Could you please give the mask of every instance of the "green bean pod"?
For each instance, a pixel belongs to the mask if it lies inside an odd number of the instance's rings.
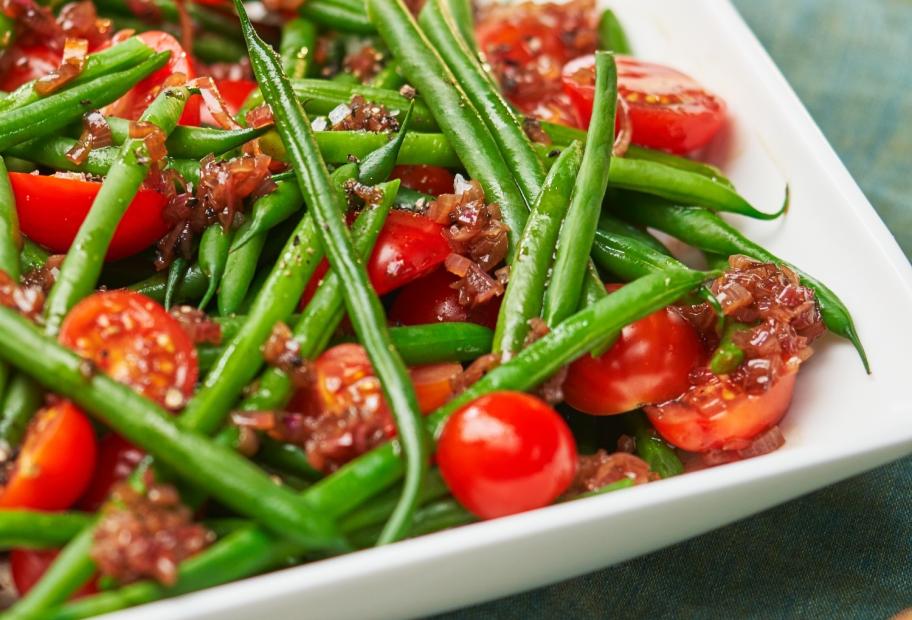
[[[285,22],[282,28],[281,38],[279,50],[284,71],[292,78],[305,78],[308,74],[317,38],[317,28],[313,22],[299,17]]]
[[[37,269],[45,265],[49,257],[48,252],[33,242],[26,238],[22,237],[22,248],[20,254],[20,272],[25,272],[33,269]]]
[[[172,301],[176,303],[187,302],[195,302],[202,297],[208,285],[208,280],[197,265],[191,265],[189,269],[184,275],[182,282],[172,293]],[[164,303],[165,296],[167,291],[167,283],[166,274],[158,273],[132,285],[127,288],[147,296],[160,303]]]
[[[257,128],[245,128],[233,130],[226,130],[203,127],[177,126],[169,136],[165,145],[170,158],[175,158],[199,160],[210,154],[218,155],[233,150],[262,135],[268,131],[269,127]],[[129,138],[130,120],[110,116],[106,118],[111,131],[114,145],[120,145]]]
[[[0,409],[0,441],[8,448],[19,446],[26,433],[29,423],[44,402],[44,394],[40,386],[29,377],[20,373],[14,373],[10,376]]]
[[[265,234],[287,219],[303,207],[303,199],[295,179],[276,181],[276,189],[268,194],[258,199],[251,208],[250,219],[237,232],[231,244],[230,252],[234,253],[256,237],[260,236],[265,239]]]
[[[190,267],[190,260],[180,256],[174,259],[169,267],[166,283],[165,293],[163,305],[167,309],[171,308],[175,292],[182,286],[184,278]]]
[[[635,439],[637,455],[647,463],[651,470],[663,478],[672,477],[684,473],[684,466],[672,447],[659,438],[648,423],[642,413],[635,413],[625,416],[625,420]]]
[[[390,141],[369,154],[359,163],[359,171],[358,178],[359,182],[368,185],[375,185],[387,180],[392,172],[397,162],[399,154],[407,134],[414,107],[412,101],[395,137]]]
[[[82,117],[83,113],[109,104],[124,94],[138,82],[165,64],[170,56],[166,51],[154,55],[132,68],[101,76],[93,80],[55,93],[26,105],[0,112],[0,151],[4,151],[10,147],[25,141],[50,134],[60,130]]]
[[[601,15],[598,24],[599,49],[611,51],[617,54],[628,55],[632,53],[631,47],[625,31],[614,12],[609,9],[605,9]]]
[[[330,265],[342,282],[348,314],[373,366],[393,415],[403,450],[403,459],[406,463],[406,479],[402,496],[380,539],[382,543],[392,542],[404,536],[408,531],[428,464],[429,450],[413,386],[401,358],[392,346],[387,327],[383,308],[369,281],[364,265],[354,254],[350,234],[339,214],[345,207],[344,195],[332,186],[328,170],[321,158],[311,125],[297,99],[271,48],[259,38],[248,19],[241,0],[234,0],[250,55],[252,68],[275,117],[276,128],[286,147],[304,198],[318,226],[319,239],[327,255]]]
[[[10,183],[7,171],[2,159],[0,157],[0,271],[4,272],[14,280],[17,280],[20,274],[20,251],[21,239],[15,200]]]
[[[405,84],[405,80],[400,72],[398,63],[392,59],[387,61],[385,65],[368,83],[372,87],[397,90]]]
[[[0,548],[7,550],[14,548],[39,549],[58,548],[66,544],[93,520],[91,515],[73,512],[62,512],[52,513],[27,510],[3,509],[0,513]]]
[[[574,143],[562,153],[549,173],[535,202],[527,224],[517,244],[516,254],[511,267],[510,279],[502,300],[494,337],[493,352],[507,359],[522,348],[530,328],[529,320],[541,316],[545,287],[560,229],[566,215],[582,159],[582,150],[579,143]]]
[[[624,155],[626,159],[643,160],[671,167],[687,172],[698,174],[725,186],[734,191],[736,189],[734,185],[719,168],[713,165],[664,152],[634,145],[630,145]]]
[[[671,257],[671,253],[664,244],[646,230],[614,217],[606,212],[603,212],[599,220],[598,226],[599,230],[608,233],[623,236],[632,239],[656,252]]]
[[[235,234],[237,238],[246,237],[245,244],[236,248],[231,248],[227,257],[223,274],[218,291],[217,301],[218,313],[223,316],[240,312],[246,297],[256,274],[257,267],[266,242],[268,231],[248,236],[248,232],[252,227],[252,219],[242,224]]]
[[[655,198],[643,196],[626,195],[614,209],[623,218],[641,225],[656,228],[701,250],[728,256],[740,253],[760,260],[788,266],[796,271],[802,283],[815,291],[823,320],[829,330],[851,342],[858,353],[867,372],[870,373],[870,367],[865,351],[850,313],[838,296],[821,282],[779,258],[746,237],[713,213],[701,208],[676,206]]]
[[[481,183],[488,201],[499,205],[505,222],[511,231],[511,247],[515,246],[516,240],[523,229],[528,215],[528,205],[484,120],[468,98],[453,74],[421,30],[401,0],[367,0],[368,13],[383,39],[399,63],[408,81],[424,95],[434,117],[472,178]]]
[[[226,230],[219,222],[215,222],[206,229],[201,237],[198,256],[198,263],[202,272],[208,279],[208,286],[199,305],[200,310],[206,308],[213,297],[224,274],[234,233]]]
[[[613,162],[612,155],[617,97],[617,71],[613,54],[606,52],[597,52],[595,57],[596,73],[595,98],[592,118],[575,189],[572,195],[565,222],[561,228],[549,285],[545,293],[543,318],[550,327],[554,327],[577,310],[584,289],[585,275],[599,215],[608,184],[609,171]]]
[[[342,32],[347,32],[359,34],[371,34],[375,29],[364,13],[363,6],[356,2],[345,0],[310,0],[301,5],[299,12],[302,16],[326,28]]]

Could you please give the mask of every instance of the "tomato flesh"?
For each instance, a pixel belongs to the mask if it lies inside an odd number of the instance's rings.
[[[598,358],[586,354],[571,365],[564,386],[565,401],[579,411],[596,415],[607,415],[627,412],[646,404],[659,403],[675,398],[690,388],[689,374],[704,358],[703,346],[695,329],[672,308],[665,308],[625,327],[612,347]]]
[[[576,472],[577,456],[574,438],[560,415],[538,398],[525,394],[513,392],[495,392],[479,398],[458,410],[449,418],[440,437],[436,457],[442,474],[454,496],[464,507],[481,518],[490,519],[534,509],[550,504],[570,486]]]
[[[0,508],[9,509],[62,510],[72,506],[89,484],[96,460],[96,442],[93,429],[87,417],[74,405],[68,401],[62,401],[38,412],[29,427],[19,455],[13,464],[7,481],[0,492]]]
[[[704,411],[683,399],[672,401],[656,406],[647,407],[645,411],[656,430],[670,444],[690,452],[704,453],[714,450],[736,450],[746,448],[753,439],[779,422],[787,411],[793,395],[798,368],[781,375],[767,391],[757,395],[747,394],[731,388],[721,381],[694,388],[702,390],[700,398],[711,406]]]
[[[180,407],[193,391],[198,375],[198,363],[193,342],[177,321],[158,303],[138,293],[123,290],[96,293],[79,302],[68,314],[61,327],[60,342],[83,357],[90,360],[102,371],[116,380],[129,386],[149,399],[172,409]]]
[[[9,560],[11,575],[17,591],[20,597],[25,596],[28,592],[42,577],[59,554],[59,550],[46,550],[12,549]],[[93,578],[70,598],[74,599],[98,593],[97,579]]]
[[[622,56],[617,57],[619,95],[626,101],[633,130],[632,139],[635,144],[680,154],[691,152],[708,144],[724,125],[726,118],[726,104],[722,99],[706,90],[691,77],[667,66]],[[593,56],[589,55],[574,60],[564,67],[562,78],[564,90],[570,97],[583,127],[588,127],[593,107],[595,77]]]
[[[99,444],[97,462],[93,476],[87,489],[80,499],[78,505],[83,510],[94,511],[101,507],[108,498],[111,491],[116,484],[128,478],[145,456],[145,452],[130,443],[117,434],[112,432],[105,436]]]
[[[391,174],[391,179],[401,179],[401,186],[417,191],[434,196],[453,192],[455,177],[453,173],[444,168],[427,165],[401,165],[395,167]]]
[[[502,297],[497,297],[475,308],[469,309],[459,303],[459,291],[451,286],[460,279],[441,268],[428,275],[415,281],[402,288],[391,306],[388,318],[392,323],[402,325],[420,325],[441,322],[471,322],[493,329],[496,325]]]
[[[15,59],[0,79],[0,90],[10,92],[30,81],[44,76],[56,70],[60,65],[62,58],[62,52],[42,45],[17,45],[9,50],[10,57]]]
[[[378,294],[383,295],[429,273],[445,261],[451,250],[449,245],[443,234],[443,227],[424,216],[394,209],[389,215],[379,236],[367,265],[370,280]]]
[[[87,216],[102,184],[70,178],[19,173],[10,173],[9,177],[15,200],[21,230],[30,239],[56,253],[66,253]],[[168,226],[163,217],[163,212],[167,202],[164,196],[153,190],[140,188],[117,227],[107,252],[106,259],[115,260],[133,255],[150,247],[168,231]]]

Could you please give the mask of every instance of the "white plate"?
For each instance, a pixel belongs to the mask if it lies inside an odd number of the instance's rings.
[[[490,599],[577,575],[681,541],[912,452],[912,403],[906,355],[912,348],[912,331],[905,327],[912,313],[912,270],[898,246],[768,56],[728,2],[721,0],[630,0],[611,3],[630,30],[638,55],[682,68],[725,97],[732,104],[732,130],[710,153],[749,198],[770,209],[779,203],[786,179],[793,189],[792,211],[779,223],[736,222],[750,236],[828,283],[852,309],[875,372],[868,378],[849,344],[828,336],[801,375],[792,409],[784,424],[787,446],[770,455],[611,494],[472,526],[266,575],[118,614],[121,619],[345,618],[404,617],[431,613]]]

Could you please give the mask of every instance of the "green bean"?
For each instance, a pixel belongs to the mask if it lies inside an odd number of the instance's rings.
[[[405,80],[400,72],[398,63],[391,58],[386,64],[368,83],[369,86],[386,89],[397,90],[405,84]]]
[[[474,8],[471,0],[447,0],[446,6],[453,19],[462,40],[473,55],[477,55],[477,44],[474,27]]]
[[[455,500],[450,498],[441,500],[420,508],[416,511],[414,525],[408,537],[412,538],[474,522],[479,519],[464,508]],[[364,548],[372,546],[377,542],[379,532],[377,527],[370,527],[351,533],[351,539],[354,545]]]
[[[850,313],[838,296],[822,283],[774,255],[745,236],[711,212],[700,208],[675,206],[658,199],[644,196],[626,195],[615,208],[616,212],[629,221],[659,229],[703,251],[726,255],[743,254],[755,259],[789,266],[798,274],[802,284],[814,290],[824,322],[830,331],[850,341],[858,353],[867,372],[870,373],[870,366]]]
[[[612,51],[617,54],[630,55],[632,52],[628,39],[623,27],[613,11],[609,9],[605,9],[601,14],[598,25],[599,44],[599,48],[603,50]]]
[[[302,208],[303,200],[296,181],[290,179],[277,182],[275,190],[257,200],[251,208],[250,218],[247,224],[238,230],[231,245],[230,252],[234,253],[245,245],[252,239],[259,236],[265,239],[265,234]]]
[[[0,512],[0,548],[5,549],[17,548],[38,549],[60,547],[67,543],[85,527],[92,522],[92,516],[87,514],[72,512],[51,513],[28,510],[13,510],[5,509]]]
[[[408,109],[396,135],[393,139],[376,150],[372,152],[359,163],[359,182],[368,185],[375,185],[388,179],[395,166],[407,133],[414,107],[413,102]]]
[[[426,206],[435,200],[434,196],[428,195],[409,188],[401,187],[397,197],[396,206],[400,209],[415,212],[422,212]]]
[[[12,310],[2,308],[0,314],[0,356],[40,381],[51,384],[55,392],[72,400],[130,441],[138,445],[193,484],[205,490],[236,511],[258,520],[293,540],[326,548],[345,548],[330,521],[314,511],[287,490],[276,485],[260,470],[232,451],[215,444],[200,434],[204,427],[195,424],[185,411],[178,424],[165,410],[103,373],[86,373],[84,360],[60,345],[51,337],[38,332],[32,324]],[[43,355],[35,356],[33,351],[41,351]]]
[[[201,127],[178,126],[168,137],[165,145],[170,158],[194,159],[199,160],[209,154],[221,154],[235,149],[260,136],[268,131],[267,127],[257,129],[247,128],[232,130],[226,130]],[[124,119],[110,116],[106,118],[111,130],[114,145],[120,145],[129,138],[129,129],[131,121]]]
[[[717,375],[727,374],[737,369],[744,360],[745,354],[743,350],[734,343],[732,336],[736,333],[750,328],[752,326],[736,322],[731,322],[724,329],[721,340],[711,357],[709,367],[712,372]]]
[[[317,28],[313,22],[300,17],[285,22],[282,28],[280,47],[280,54],[284,69],[291,78],[303,78],[307,76],[315,47],[317,38]]]
[[[200,240],[198,259],[199,266],[202,272],[208,279],[208,287],[199,305],[199,309],[205,309],[214,295],[225,271],[234,231],[226,231],[220,222],[215,222],[205,230]]]
[[[301,357],[308,360],[316,357],[327,345],[332,335],[344,317],[343,286],[336,272],[331,269],[323,279],[316,292],[304,311],[294,324],[293,335],[299,344]],[[396,180],[380,186],[384,195],[379,204],[361,213],[353,228],[354,250],[362,261],[368,258],[394,200],[400,182]],[[283,408],[291,397],[294,387],[289,376],[278,368],[270,368],[260,375],[257,390],[242,402],[240,409],[245,411],[274,410]]]
[[[163,305],[167,310],[171,308],[175,293],[182,286],[184,278],[190,267],[190,260],[180,256],[174,259],[169,267],[166,285]]]
[[[576,128],[556,123],[544,121],[538,121],[541,127],[552,141],[554,145],[559,147],[568,145],[574,141],[585,143],[587,136],[587,131]],[[544,147],[549,147],[552,145],[541,145]]]
[[[529,330],[529,320],[541,316],[545,285],[552,262],[555,245],[569,205],[569,197],[573,192],[582,159],[582,150],[579,143],[573,143],[562,154],[551,170],[535,202],[529,219],[517,244],[516,256],[511,267],[510,279],[503,298],[495,331],[493,352],[507,359],[522,347]]]
[[[3,400],[0,412],[0,441],[8,448],[19,446],[26,433],[29,423],[44,401],[44,395],[39,385],[27,376],[20,373],[11,375]]]
[[[308,114],[326,115],[341,104],[348,104],[354,95],[360,95],[369,101],[384,106],[392,111],[408,109],[411,100],[396,91],[359,84],[346,84],[316,79],[291,80],[295,94]],[[412,128],[417,131],[435,131],[438,125],[425,102],[416,101],[412,121]],[[252,92],[242,108],[242,113],[263,103],[262,91],[259,89]]]
[[[48,296],[45,309],[47,330],[51,335],[56,333],[65,315],[74,304],[94,289],[103,264],[104,257],[118,223],[147,175],[150,167],[148,151],[142,139],[129,139],[122,147],[76,236],[62,265],[56,281]],[[152,123],[158,127],[167,135],[176,125],[190,92],[184,86],[163,90],[142,115],[141,120]]]
[[[599,230],[612,234],[621,235],[625,237],[630,238],[658,253],[671,257],[671,253],[664,244],[646,230],[614,217],[604,211],[599,220]]]
[[[614,125],[617,97],[617,71],[613,54],[605,52],[596,52],[596,79],[594,109],[581,165],[565,221],[560,231],[550,283],[545,293],[543,317],[549,327],[553,327],[575,312],[584,289],[585,274],[599,215],[607,187],[614,140]]]
[[[487,126],[504,160],[512,172],[520,189],[530,204],[540,191],[545,175],[543,166],[522,126],[522,121],[518,119],[496,85],[480,64],[460,33],[448,5],[448,0],[428,0],[420,14],[419,22],[424,33],[451,71]],[[514,229],[517,237],[522,229]]]
[[[634,413],[625,416],[625,420],[635,439],[637,455],[647,463],[651,470],[663,478],[672,477],[684,473],[684,466],[672,448],[655,434],[642,413]]]
[[[235,40],[239,40],[236,20],[218,11],[210,9],[195,3],[186,3],[186,9],[194,23],[199,26],[203,32],[216,33]],[[173,24],[180,24],[180,19],[179,11],[174,0],[151,0],[151,9],[161,18]],[[96,0],[95,4],[101,14],[128,15],[134,15],[134,11],[128,2],[124,0]]]
[[[375,29],[365,15],[363,7],[357,3],[344,0],[310,0],[301,5],[299,12],[302,16],[326,28],[338,31],[360,34],[371,34]]]
[[[101,76],[96,79],[58,92],[23,106],[0,112],[0,151],[4,151],[15,144],[56,132],[77,120],[86,112],[109,104],[124,94],[139,81],[164,65],[170,55],[167,51],[153,56],[132,68]]]
[[[20,235],[16,205],[6,168],[1,158],[0,160],[0,271],[4,272],[14,280],[17,280],[20,274]]]
[[[609,484],[593,491],[583,493],[575,497],[571,498],[571,501],[604,495],[613,492],[631,487],[636,484],[633,480],[625,478]]]
[[[713,165],[660,151],[634,145],[630,145],[624,155],[626,159],[643,160],[664,165],[688,172],[695,173],[708,178],[735,191],[735,186],[720,169]]]
[[[173,299],[174,303],[185,302],[194,302],[202,297],[208,285],[208,280],[197,265],[192,265],[186,273],[180,286],[173,293]],[[160,303],[164,302],[167,286],[165,274],[159,273],[128,287],[128,289],[141,293]]]
[[[401,358],[393,348],[385,322],[384,310],[370,283],[364,266],[354,253],[349,232],[339,214],[345,207],[344,195],[332,186],[328,170],[321,158],[311,126],[272,50],[255,33],[240,0],[235,0],[235,6],[240,18],[254,73],[274,114],[276,127],[287,149],[303,195],[318,225],[319,237],[332,267],[342,282],[348,314],[373,366],[393,415],[406,464],[406,477],[402,497],[380,538],[381,543],[392,542],[405,535],[409,528],[427,466],[429,451],[413,387]]]
[[[374,498],[371,503],[341,519],[339,523],[340,529],[344,532],[353,532],[383,523],[393,511],[398,500],[401,489],[394,487]],[[422,504],[442,498],[449,495],[449,490],[438,469],[429,470],[419,498],[419,503]]]
[[[0,52],[2,52],[9,48],[15,39],[15,21],[4,13],[0,13]]]
[[[505,222],[511,231],[511,248],[523,229],[528,215],[528,207],[522,193],[487,126],[458,83],[457,79],[429,42],[401,0],[367,0],[368,14],[399,63],[406,78],[427,98],[426,102],[440,127],[472,178],[481,183],[488,201],[499,205]]]
[[[221,280],[217,299],[218,313],[223,317],[240,311],[255,276],[258,263],[266,242],[268,230],[259,234],[248,236],[248,231],[253,227],[253,220],[247,220],[236,232],[236,238],[247,238],[244,244],[236,248],[231,248],[227,257],[223,275]],[[263,200],[269,196],[259,199]]]
[[[279,471],[293,474],[312,481],[320,478],[324,475],[312,467],[305,452],[296,445],[277,441],[267,436],[263,435],[259,438],[260,446],[255,456],[256,461]]]
[[[77,77],[65,86],[70,88],[84,84],[106,75],[127,69],[147,60],[153,56],[154,51],[136,37],[132,37],[123,42],[87,56],[83,69]],[[34,88],[37,80],[33,80],[24,84],[0,100],[0,113],[31,104],[43,98]]]
[[[37,269],[44,266],[49,257],[48,252],[30,240],[23,238],[22,249],[20,255],[20,269],[22,273],[33,269]]]
[[[600,226],[596,232],[595,239],[592,250],[592,255],[596,263],[603,269],[619,277],[625,281],[631,281],[650,273],[672,269],[680,269],[685,266],[674,258],[656,251],[650,246],[646,246],[638,240],[627,236],[606,230]]]

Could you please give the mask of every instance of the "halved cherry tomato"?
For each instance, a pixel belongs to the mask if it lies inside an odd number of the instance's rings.
[[[122,290],[96,293],[80,301],[68,314],[61,327],[60,342],[91,362],[114,379],[132,388],[149,399],[172,409],[179,408],[192,392],[198,376],[198,365],[194,344],[178,322],[158,303],[138,293]]]
[[[678,397],[690,387],[689,374],[704,358],[703,346],[695,329],[672,308],[664,308],[624,328],[615,344],[603,355],[596,357],[586,354],[571,365],[563,388],[566,402],[577,410],[596,415],[608,415],[626,412],[647,404],[659,403]]]
[[[721,98],[707,91],[691,77],[667,66],[621,56],[617,58],[619,95],[627,102],[633,129],[632,139],[635,144],[681,154],[687,153],[706,145],[724,125],[726,117],[726,104]],[[588,126],[592,113],[594,94],[594,57],[590,55],[573,60],[564,67],[562,79],[565,92],[570,96],[584,128]]]
[[[167,51],[172,54],[166,65],[138,83],[127,93],[108,107],[105,113],[134,120],[139,118],[158,93],[163,83],[173,74],[184,74],[188,80],[196,76],[191,59],[174,36],[162,31],[147,31],[135,35],[145,44],[157,52]],[[185,106],[178,124],[196,126],[200,124],[200,112],[201,98],[193,95]]]
[[[16,45],[7,52],[13,60],[0,79],[0,90],[10,92],[27,82],[44,76],[56,70],[60,65],[62,58],[62,51],[39,45],[30,45],[26,46]]]
[[[535,396],[515,392],[495,392],[476,399],[454,413],[446,423],[438,443],[436,457],[441,473],[454,496],[466,509],[484,519],[496,518],[537,508],[550,504],[567,489],[575,476],[578,460],[574,438],[567,425],[556,411]]]
[[[236,116],[248,96],[257,86],[255,82],[250,80],[241,79],[239,80],[221,80],[216,83],[220,94],[227,110],[233,117]],[[201,124],[215,126],[220,126],[212,115],[207,106],[201,106]]]
[[[101,183],[69,178],[21,173],[10,173],[9,177],[14,194],[21,231],[30,239],[56,253],[67,252],[101,188]],[[161,194],[150,189],[140,188],[117,227],[106,256],[109,261],[133,255],[148,248],[165,234],[169,228],[162,215],[167,202]]]
[[[120,436],[112,432],[105,436],[99,444],[99,449],[97,461],[94,473],[88,488],[79,500],[78,505],[83,510],[94,511],[101,507],[109,495],[114,485],[126,479],[140,463],[145,456],[145,452],[128,442]]]
[[[459,291],[451,286],[459,279],[441,268],[428,275],[409,284],[402,288],[391,306],[388,318],[393,324],[408,325],[419,325],[440,322],[471,322],[493,329],[496,324],[502,298],[501,296],[470,310],[458,303]]]
[[[391,174],[391,179],[400,179],[402,186],[427,194],[438,196],[442,194],[453,193],[455,177],[453,173],[444,168],[427,165],[401,165],[395,167]]]
[[[41,578],[59,554],[59,550],[37,550],[15,549],[10,552],[10,566],[12,578],[20,597],[25,595]],[[98,593],[97,584],[97,577],[93,579],[77,591],[72,597],[74,599]]]
[[[664,439],[673,445],[687,451],[703,453],[713,450],[736,450],[746,448],[753,439],[779,422],[787,411],[791,401],[797,375],[797,367],[780,376],[768,390],[758,395],[745,394],[720,379],[691,389],[699,391],[699,400],[707,403],[706,410],[701,410],[682,399],[644,409],[654,427]]]
[[[385,294],[429,273],[444,261],[451,251],[448,243],[443,234],[443,227],[426,217],[395,209],[389,215],[379,236],[367,265],[367,269],[371,282],[378,294]]]
[[[314,365],[316,402],[304,404],[299,398],[291,410],[308,410],[308,405],[315,406],[322,411],[340,415],[345,411],[352,408],[360,410],[367,415],[381,415],[389,417],[389,410],[382,393],[381,385],[375,374],[365,349],[359,344],[342,344],[330,348],[318,357]],[[419,407],[422,413],[429,413],[447,401],[453,394],[452,381],[462,370],[461,364],[445,363],[414,367],[409,372],[415,389]],[[390,416],[387,431],[390,436],[395,435],[395,427]]]
[[[93,428],[85,415],[69,401],[61,401],[38,412],[29,427],[19,455],[11,467],[6,483],[0,491],[0,508],[25,508],[39,510],[61,510],[70,507],[82,494],[88,485],[94,468],[96,457],[96,442]]]

